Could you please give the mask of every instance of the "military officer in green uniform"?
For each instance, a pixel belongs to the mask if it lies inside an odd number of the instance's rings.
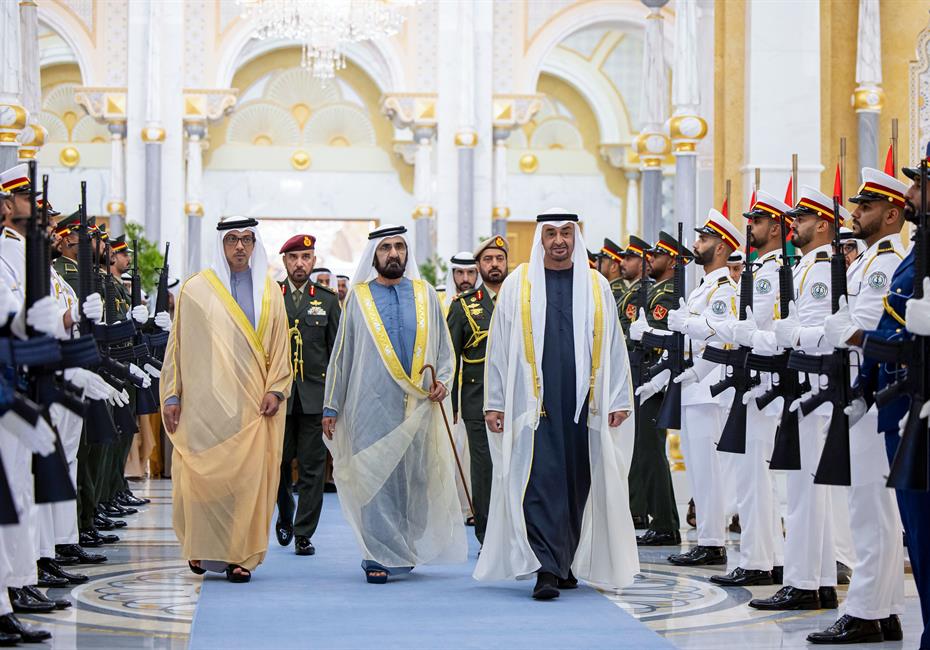
[[[466,425],[470,455],[470,467],[476,538],[483,543],[487,522],[492,480],[492,465],[484,416],[484,374],[487,338],[498,292],[508,272],[508,241],[500,235],[483,241],[475,251],[474,255],[483,284],[454,297],[450,305],[447,318],[456,358],[456,372],[451,395],[455,420],[461,417]]]
[[[647,383],[649,393],[640,396],[640,416],[644,425],[637,432],[630,474],[636,473],[651,521],[645,533],[637,538],[637,544],[647,546],[676,545],[680,543],[680,521],[676,504],[666,449],[667,430],[656,428],[656,421],[663,397],[663,387]],[[677,240],[666,232],[661,232],[657,244],[648,251],[647,272],[654,282],[649,291],[645,308],[639,314],[645,313],[645,320],[649,327],[666,330],[668,312],[679,307],[673,280],[676,264],[688,262],[687,253]],[[647,350],[646,362],[648,366],[658,362],[659,354],[655,351]]]
[[[296,555],[312,555],[316,552],[311,539],[317,527],[322,509],[326,459],[321,423],[326,370],[336,339],[341,313],[339,299],[335,289],[309,280],[315,261],[315,237],[306,233],[289,238],[280,249],[288,278],[280,283],[289,323],[294,384],[288,402],[278,499],[277,540],[284,547],[294,537]],[[298,496],[296,517],[291,489],[291,465],[295,457],[298,465]]]
[[[623,249],[611,240],[605,237],[603,247],[597,255],[596,268],[609,282],[612,290],[615,301],[618,303],[627,290],[629,286],[622,276],[622,271]]]

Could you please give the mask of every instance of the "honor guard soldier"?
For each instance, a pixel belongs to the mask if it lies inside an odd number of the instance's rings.
[[[657,416],[664,396],[664,384],[659,384],[647,396],[640,395],[640,408],[638,417],[643,419],[642,434],[637,437],[634,447],[634,459],[631,465],[631,477],[634,472],[641,482],[640,488],[646,500],[646,510],[650,518],[646,532],[637,538],[637,544],[644,546],[680,545],[680,522],[666,449],[667,430],[656,427]],[[630,337],[636,339],[636,329],[668,330],[666,321],[668,313],[678,307],[674,289],[674,276],[676,265],[688,263],[688,253],[674,237],[662,231],[655,246],[647,251],[647,273],[653,282],[649,289],[646,306],[631,326]],[[648,349],[643,359],[647,367],[659,362],[659,355]]]
[[[878,408],[867,408],[865,400],[857,399],[849,409],[850,487],[838,493],[846,492],[856,558],[845,604],[845,615],[826,630],[808,635],[808,641],[816,643],[856,643],[900,639],[898,615],[904,612],[904,559],[901,538],[902,524],[893,490],[886,486],[886,478],[890,473],[883,436],[879,436]],[[853,348],[857,357],[862,353],[863,332],[877,329],[885,312],[891,280],[905,255],[900,235],[905,219],[905,194],[909,187],[892,176],[871,168],[862,168],[862,183],[857,194],[849,199],[856,207],[852,215],[853,235],[863,240],[867,249],[851,263],[847,272],[848,304],[841,304],[839,310],[825,319],[823,331],[828,344],[838,348]],[[852,367],[852,377],[858,368]],[[886,637],[885,630],[893,632]]]
[[[326,455],[321,424],[326,370],[336,339],[341,313],[338,297],[335,290],[309,279],[315,260],[315,238],[307,233],[291,237],[280,249],[288,278],[280,284],[288,317],[293,377],[293,385],[288,402],[278,499],[277,540],[284,547],[294,537],[296,555],[312,555],[316,552],[311,540],[320,519],[325,477]],[[296,457],[298,468],[296,517],[291,490],[291,466]]]
[[[484,379],[486,343],[498,292],[508,272],[508,259],[509,243],[502,236],[495,236],[481,243],[474,253],[482,284],[452,299],[447,318],[456,358],[456,372],[451,395],[455,421],[461,415],[467,430],[470,456],[472,499],[475,512],[475,531],[477,539],[483,544],[491,495],[492,467],[484,415]]]
[[[601,251],[596,256],[596,269],[609,281],[615,301],[619,304],[628,287],[622,276],[623,249],[615,243],[606,237]]]

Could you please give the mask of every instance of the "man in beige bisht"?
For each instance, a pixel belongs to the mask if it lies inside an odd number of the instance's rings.
[[[212,268],[191,276],[181,289],[162,371],[161,396],[165,426],[174,448],[172,461],[174,528],[193,572],[224,571],[231,582],[249,582],[252,571],[265,557],[279,479],[286,409],[280,408],[292,385],[287,317],[281,291],[268,275],[267,257],[254,219],[236,218],[219,222],[216,253]]]
[[[362,566],[368,582],[380,584],[419,565],[465,562],[467,551],[464,524],[456,491],[452,447],[441,416],[440,403],[451,413],[447,387],[453,379],[454,364],[451,340],[436,292],[421,278],[408,246],[404,227],[384,226],[371,233],[346,301],[333,353],[327,370],[322,426],[334,465],[334,474],[343,513],[354,530],[363,556]],[[432,374],[425,365],[435,368],[435,382]]]
[[[629,505],[627,478],[634,437],[632,389],[627,352],[611,287],[604,277],[589,267],[577,216],[557,208],[539,216],[529,261],[508,275],[499,292],[487,344],[484,409],[494,470],[488,523],[483,547],[474,575],[479,581],[537,577],[533,598],[546,600],[558,597],[561,589],[577,588],[577,577],[608,589],[629,585],[640,567]]]

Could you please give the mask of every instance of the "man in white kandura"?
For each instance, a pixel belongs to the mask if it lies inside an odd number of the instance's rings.
[[[371,232],[344,309],[334,349],[327,371],[322,426],[332,458],[342,511],[354,530],[363,556],[362,567],[369,583],[385,583],[390,575],[404,574],[417,565],[465,562],[467,553],[464,524],[453,475],[455,469],[451,444],[443,423],[440,403],[450,412],[447,387],[453,380],[454,364],[452,344],[440,303],[433,289],[421,278],[407,244],[406,228],[388,225]]]
[[[604,277],[589,268],[577,216],[555,208],[539,216],[529,262],[510,274],[501,287],[488,340],[485,385],[485,411],[494,470],[489,518],[484,544],[474,575],[479,581],[537,577],[533,597],[542,601],[558,597],[561,589],[575,589],[578,578],[603,587],[618,588],[630,584],[639,567],[635,536],[629,509],[627,478],[633,444],[632,387],[626,348],[610,285]]]

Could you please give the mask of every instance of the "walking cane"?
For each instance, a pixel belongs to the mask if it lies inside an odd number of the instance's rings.
[[[448,437],[456,463],[459,475],[462,481],[462,487],[465,492],[469,507],[474,518],[476,512],[472,500],[467,484],[464,473],[456,448],[445,410],[441,400],[438,404],[440,408]],[[432,378],[432,385],[436,384],[436,377],[435,368],[429,364],[424,364],[420,372],[420,376],[429,368]]]

